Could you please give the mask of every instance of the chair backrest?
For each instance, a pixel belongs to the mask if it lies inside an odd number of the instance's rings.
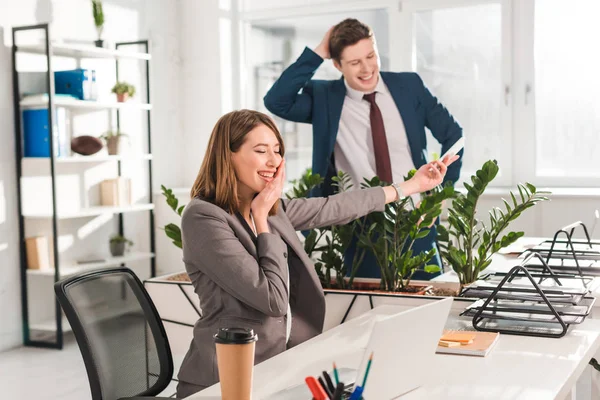
[[[173,374],[173,361],[166,333],[157,311],[143,285],[133,272],[126,268],[112,268],[93,271],[70,277],[55,283],[55,293],[73,331],[83,357],[87,372],[93,400],[115,400],[123,397],[142,396],[155,396],[165,389],[170,382]]]

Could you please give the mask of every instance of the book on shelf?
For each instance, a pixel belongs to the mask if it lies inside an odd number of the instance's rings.
[[[498,341],[499,333],[495,332],[465,331],[452,331],[446,330],[440,340],[436,352],[439,354],[451,354],[458,355],[479,356],[483,357],[487,355]]]
[[[47,270],[51,269],[53,264],[50,260],[50,252],[47,237],[43,236],[27,237],[25,243],[26,247],[27,267],[28,269],[39,270]]]
[[[131,182],[129,178],[121,177],[113,179],[108,179],[101,182],[100,191],[101,189],[101,204],[104,206],[126,206],[131,205]]]

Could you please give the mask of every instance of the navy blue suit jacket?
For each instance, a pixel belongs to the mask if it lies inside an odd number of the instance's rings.
[[[346,89],[343,79],[335,80],[316,80],[310,79],[324,60],[309,48],[306,48],[298,60],[287,68],[264,97],[264,104],[269,111],[282,118],[292,121],[313,124],[313,142],[312,171],[328,178],[336,174],[332,160]],[[433,135],[442,145],[442,155],[462,136],[462,129],[446,109],[429,91],[416,73],[403,73],[381,72],[381,76],[389,90],[397,106],[403,121],[410,146],[413,163],[417,169],[427,163],[425,126],[429,128]],[[448,168],[445,180],[454,182],[458,180],[462,163],[460,158]],[[313,191],[312,196],[331,195],[331,189],[328,184]]]

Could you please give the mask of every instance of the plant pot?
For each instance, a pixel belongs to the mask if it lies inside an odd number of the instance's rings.
[[[104,47],[104,43],[102,39],[97,39],[99,40],[94,41],[95,46],[99,48],[103,48]]]
[[[416,284],[418,285],[411,284],[406,287],[405,290],[393,292],[380,289],[380,279],[360,278],[356,278],[353,283],[352,289],[339,289],[345,291],[367,292],[374,293],[380,293],[404,295],[424,295],[433,286],[425,284]],[[335,286],[336,281],[332,280],[332,288],[329,290],[338,290]]]
[[[117,102],[125,102],[127,101],[129,97],[128,93],[123,93],[121,94],[117,94]]]
[[[125,252],[126,243],[124,242],[110,242],[110,251],[112,256],[115,257],[123,256]]]
[[[118,136],[113,136],[108,138],[107,139],[107,146],[108,154],[111,155],[118,155],[119,153],[120,137]]]

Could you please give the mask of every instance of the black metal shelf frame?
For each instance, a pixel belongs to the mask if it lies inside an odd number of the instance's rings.
[[[581,296],[586,302],[585,306],[586,312],[563,311],[558,304],[553,304],[547,295],[553,294],[556,290],[541,288],[533,277],[523,265],[517,265],[511,269],[485,299],[481,306],[468,308],[460,315],[465,316],[472,316],[472,324],[475,329],[480,331],[495,332],[516,335],[555,338],[563,337],[567,332],[570,325],[582,322],[588,316],[595,301],[593,297]],[[543,306],[535,308],[525,302],[505,302],[501,304],[499,296],[500,292],[512,289],[503,287],[517,276],[525,276],[533,287],[526,290],[519,290],[520,293],[528,293],[533,298],[530,302]],[[492,321],[512,321],[512,325],[489,327],[485,323]],[[542,320],[531,317],[531,315],[548,315],[553,318]],[[574,319],[565,320],[567,317],[578,317]]]
[[[17,34],[21,32],[42,30],[44,38],[46,65],[46,91],[48,95],[48,117],[50,156],[50,167],[52,202],[52,232],[53,238],[58,238],[58,224],[56,186],[56,163],[54,151],[54,137],[52,133],[54,109],[54,75],[51,63],[53,52],[49,29],[50,25],[46,23],[37,25],[21,26],[12,28],[12,61],[13,101],[15,128],[15,138],[17,189],[18,224],[19,234],[19,247],[23,336],[24,345],[30,346],[59,349],[63,349],[64,335],[62,320],[62,311],[58,302],[54,297],[56,324],[56,330],[55,341],[32,340],[29,319],[29,311],[26,252],[25,247],[25,226],[22,205],[22,183],[23,137],[22,132],[19,81],[19,72],[17,68],[17,54],[19,50],[17,43]],[[149,212],[150,238],[150,251],[153,255],[150,259],[150,267],[151,277],[156,277],[156,269],[154,219],[154,212],[151,208]],[[53,240],[54,282],[60,281],[60,258],[58,248],[58,240]],[[145,52],[149,54],[149,40],[144,40],[137,41],[116,43],[116,49],[122,46],[139,45],[144,46]],[[143,60],[146,64],[146,101],[150,105],[150,60]],[[152,154],[151,149],[151,110],[147,109],[147,134],[148,154]],[[149,158],[148,166],[149,203],[153,203],[152,178],[152,158]],[[119,213],[119,232],[122,236],[124,232],[123,214]],[[118,159],[118,175],[121,176],[121,160]],[[119,127],[120,110],[117,108],[117,127]],[[118,80],[118,57],[115,61],[116,74]]]
[[[538,254],[545,257],[543,264],[534,264],[530,263],[526,266],[528,270],[537,271],[545,266],[551,266],[555,272],[571,274],[576,273],[583,281],[584,277],[595,276],[600,276],[600,267],[584,266],[582,268],[581,261],[587,261],[600,262],[600,242],[592,241],[585,224],[581,221],[577,221],[562,228],[557,231],[552,239],[543,241],[540,245],[528,249],[523,253],[529,253]],[[581,227],[585,236],[585,240],[579,240],[572,238],[577,227]],[[576,266],[567,266],[563,264],[565,260],[573,260]],[[561,265],[551,264],[551,259],[561,259]],[[585,245],[588,249],[576,249],[574,245]],[[550,248],[542,247],[546,243],[551,243]],[[566,248],[557,248],[557,245],[565,245]],[[560,236],[565,236],[564,240],[559,239]],[[596,245],[597,249],[593,249]]]

